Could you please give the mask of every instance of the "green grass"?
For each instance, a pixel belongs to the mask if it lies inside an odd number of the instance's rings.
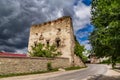
[[[74,66],[70,67],[64,69],[68,71],[69,70],[75,70],[83,68],[86,68],[88,66],[84,67]]]

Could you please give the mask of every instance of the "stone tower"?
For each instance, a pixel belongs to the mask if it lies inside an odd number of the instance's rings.
[[[36,45],[34,44],[41,42],[39,43],[48,44],[55,44],[57,46],[57,50],[61,52],[63,54],[60,57],[70,58],[69,59],[70,64],[73,64],[75,62],[74,49],[75,44],[73,32],[72,21],[70,17],[69,16],[65,16],[61,18],[59,18],[59,19],[47,22],[41,24],[33,25],[30,30],[30,35],[29,40],[28,51],[31,51],[31,46]],[[28,56],[30,56],[29,53]]]

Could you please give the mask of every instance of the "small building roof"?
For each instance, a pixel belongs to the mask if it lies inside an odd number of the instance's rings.
[[[27,57],[27,55],[25,54],[19,54],[6,52],[0,52],[0,56],[5,57]]]

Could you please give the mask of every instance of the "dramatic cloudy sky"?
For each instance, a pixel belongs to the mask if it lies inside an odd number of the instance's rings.
[[[90,49],[90,45],[88,39],[88,37],[91,31],[93,31],[93,27],[90,23],[91,14],[90,13],[91,4],[91,0],[0,0],[0,51],[12,52],[21,53],[26,53],[28,44],[29,32],[30,27],[32,24],[36,24],[56,19],[63,16],[71,16],[73,21],[74,33],[77,37],[77,40],[83,45],[85,45],[86,49]]]

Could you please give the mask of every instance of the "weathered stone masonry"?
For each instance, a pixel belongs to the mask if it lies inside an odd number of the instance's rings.
[[[0,57],[0,75],[4,75],[14,73],[14,74],[19,73],[27,73],[39,71],[43,71],[47,70],[47,63],[50,63],[51,62],[52,67],[55,68],[63,68],[71,66],[69,64],[69,59],[67,58],[37,58],[33,57],[35,58],[25,57]]]
[[[57,51],[61,52],[63,54],[59,57],[62,57],[69,58],[69,62],[71,65],[74,61],[74,44],[75,46],[74,39],[72,25],[72,21],[70,17],[65,17],[67,16],[60,18],[56,20],[44,23],[43,24],[33,25],[30,30],[30,35],[29,40],[28,51],[32,51],[31,48],[31,46],[33,46],[37,44],[38,43],[48,44],[52,45],[50,44],[55,44],[57,47]]]

